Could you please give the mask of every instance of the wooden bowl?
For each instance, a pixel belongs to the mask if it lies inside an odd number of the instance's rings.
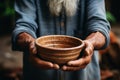
[[[42,36],[36,39],[36,41],[35,41],[38,53],[38,56],[39,54],[41,58],[47,61],[48,61],[59,64],[60,65],[66,64],[68,61],[77,59],[79,57],[80,53],[82,50],[84,46],[84,44],[82,40],[78,38],[70,36],[62,35],[48,35],[46,36]]]

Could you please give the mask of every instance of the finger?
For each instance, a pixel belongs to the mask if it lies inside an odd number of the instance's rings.
[[[37,56],[32,56],[31,58],[30,56],[30,61],[37,67],[45,69],[52,69],[53,68],[53,64],[50,62],[42,60],[41,59],[36,57]]]
[[[47,69],[52,69],[53,68],[53,64],[50,62],[45,61],[41,60],[40,61],[37,57],[35,60],[37,63],[38,67],[41,67]]]
[[[85,42],[86,48],[84,50],[84,56],[88,56],[92,54],[94,49],[93,45],[91,43],[87,42]]]
[[[91,55],[93,52],[93,48],[91,47],[86,47],[85,51],[84,49],[84,53],[83,57],[91,56]]]
[[[90,62],[91,58],[91,57],[88,56],[88,57],[81,58],[77,60],[71,61],[68,62],[68,65],[74,67],[79,67],[85,65],[86,65]]]
[[[33,42],[31,42],[29,46],[29,50],[31,54],[36,54],[37,52],[37,48],[36,50],[35,43]]]
[[[81,58],[81,59],[70,61],[68,63],[69,66],[72,66],[77,67],[81,65],[82,65],[82,64],[84,60]]]
[[[60,68],[58,64],[53,64],[53,69],[59,69]]]
[[[77,67],[65,66],[65,64],[62,68],[62,70],[67,71],[74,71],[79,70],[85,68],[85,66]]]

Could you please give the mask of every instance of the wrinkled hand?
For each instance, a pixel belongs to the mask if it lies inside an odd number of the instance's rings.
[[[92,43],[88,40],[84,40],[85,46],[85,47],[83,51],[83,56],[77,60],[71,61],[68,62],[66,66],[65,64],[62,68],[62,70],[67,71],[74,71],[79,70],[84,68],[90,63],[92,56],[94,48]]]
[[[35,45],[35,40],[32,36],[27,33],[23,32],[24,33],[20,33],[18,36],[17,43],[20,47],[20,48],[23,52],[25,48],[26,49],[29,50],[30,56],[29,54],[29,59],[31,63],[37,67],[44,69],[59,69],[59,66],[56,64],[50,63],[52,62],[45,61],[41,59],[36,56],[37,52]]]

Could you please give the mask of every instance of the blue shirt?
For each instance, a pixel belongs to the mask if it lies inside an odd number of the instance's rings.
[[[63,17],[61,16],[55,17],[50,14],[49,9],[47,5],[47,0],[16,0],[15,4],[16,18],[16,23],[15,28],[12,35],[12,49],[15,50],[19,50],[19,46],[16,45],[16,43],[17,35],[22,32],[26,32],[28,33],[35,38],[39,37],[43,35],[57,34],[61,34],[73,36],[80,38],[84,40],[89,34],[96,31],[100,31],[105,37],[106,38],[106,42],[102,48],[100,49],[104,49],[109,43],[109,33],[110,27],[108,21],[106,20],[106,16],[105,9],[104,0],[80,0],[79,5],[78,11],[74,14],[76,15],[70,17],[63,15]],[[39,69],[33,66],[28,60],[29,53],[26,50],[23,55],[23,70],[24,80],[57,80],[58,78],[58,71],[56,70],[47,70]],[[97,50],[95,50],[91,61],[87,66],[86,68],[78,71],[70,72],[65,72],[65,80],[100,80],[100,71],[99,67],[98,54]],[[62,22],[64,22],[64,26],[61,26]]]

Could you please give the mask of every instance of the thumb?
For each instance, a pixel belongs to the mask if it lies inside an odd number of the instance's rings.
[[[37,52],[36,45],[35,47],[35,43],[36,42],[32,41],[29,46],[29,50],[30,54],[36,54]]]

